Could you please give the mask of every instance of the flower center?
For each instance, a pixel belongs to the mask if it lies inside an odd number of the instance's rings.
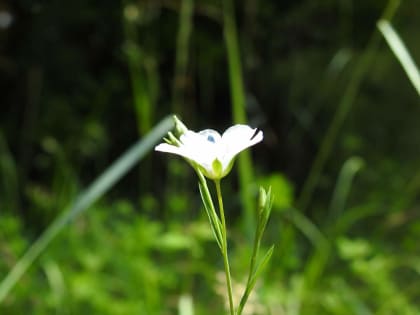
[[[221,136],[220,135],[217,131],[210,129],[205,129],[207,130],[200,131],[199,134],[202,138],[202,140],[207,142],[207,146],[209,142],[213,144],[213,145],[210,145],[210,147],[213,147],[214,144],[216,144],[221,140]]]
[[[211,142],[215,143],[215,140],[213,136],[212,135],[208,135],[207,138],[208,141]]]

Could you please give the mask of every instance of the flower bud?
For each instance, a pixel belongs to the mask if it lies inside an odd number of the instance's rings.
[[[259,191],[259,195],[258,206],[259,212],[262,212],[264,209],[266,205],[267,199],[267,194],[264,188],[260,187]]]

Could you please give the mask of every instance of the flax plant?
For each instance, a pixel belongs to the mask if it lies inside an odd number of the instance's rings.
[[[221,136],[217,131],[210,129],[203,130],[197,133],[190,130],[174,115],[177,137],[170,131],[164,142],[156,146],[154,150],[179,155],[186,159],[196,172],[199,180],[198,184],[200,193],[211,228],[223,259],[230,315],[237,315],[241,314],[263,268],[269,260],[273,252],[273,245],[262,258],[258,259],[262,237],[271,212],[272,204],[271,190],[266,191],[260,187],[260,191],[257,215],[258,219],[255,234],[253,250],[250,260],[250,266],[246,286],[238,305],[234,305],[231,270],[229,261],[227,235],[227,227],[221,185],[221,179],[228,175],[233,165],[236,155],[245,149],[263,141],[263,132],[245,125],[239,124],[230,127]],[[212,180],[215,186],[218,212],[207,184],[206,178]]]

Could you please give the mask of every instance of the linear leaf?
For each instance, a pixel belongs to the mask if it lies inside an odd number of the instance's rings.
[[[107,192],[123,176],[152,149],[173,126],[173,121],[172,116],[165,118],[157,125],[143,138],[136,143],[119,158],[107,169],[86,189],[80,193],[74,202],[69,206],[67,211],[64,212],[53,221],[50,225],[29,248],[13,267],[0,284],[0,304],[14,286],[39,256],[64,227],[81,213],[86,210],[97,200]]]

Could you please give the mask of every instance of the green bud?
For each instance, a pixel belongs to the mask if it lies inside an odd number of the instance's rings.
[[[267,194],[263,187],[260,187],[259,192],[259,197],[258,206],[259,212],[262,212],[266,206],[267,198]]]
[[[174,115],[173,118],[174,119],[176,132],[180,135],[185,134],[188,129],[176,115]]]

